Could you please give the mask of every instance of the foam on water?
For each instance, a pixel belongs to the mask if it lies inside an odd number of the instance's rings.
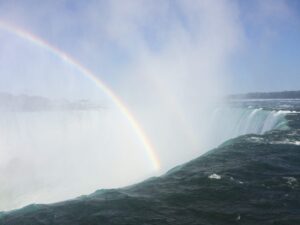
[[[207,178],[212,179],[217,179],[217,180],[221,179],[221,176],[217,174],[212,174]]]

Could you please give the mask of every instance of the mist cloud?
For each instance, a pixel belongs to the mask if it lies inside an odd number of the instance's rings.
[[[154,147],[161,164],[161,169],[157,174],[164,172],[174,166],[200,155],[219,143],[211,142],[210,133],[212,111],[220,97],[229,92],[230,74],[229,63],[232,57],[247,41],[245,28],[240,16],[241,10],[239,1],[194,1],[190,0],[166,1],[131,0],[125,1],[45,1],[30,0],[26,1],[0,1],[0,20],[8,22],[35,34],[75,58],[96,74],[116,92],[132,112],[143,128]],[[18,207],[31,202],[49,202],[85,194],[99,188],[115,187],[133,182],[153,174],[140,144],[127,121],[104,94],[91,82],[56,57],[0,30],[2,43],[9,44],[9,49],[1,44],[2,51],[0,55],[3,67],[0,76],[1,88],[7,92],[40,95],[50,98],[77,99],[82,97],[103,103],[107,108],[99,113],[89,112],[43,115],[24,119],[24,115],[12,115],[10,124],[3,125],[1,131],[5,136],[0,145],[6,148],[1,152],[0,169],[0,183],[7,182],[0,189],[1,209]],[[262,17],[272,15],[280,10],[281,15],[288,11],[282,7],[262,3]],[[15,136],[15,131],[19,135],[19,140]],[[10,145],[15,139],[17,144]]]

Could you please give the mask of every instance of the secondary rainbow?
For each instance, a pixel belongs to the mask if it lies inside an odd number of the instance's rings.
[[[132,114],[128,108],[114,92],[97,76],[92,72],[76,60],[66,53],[39,37],[14,25],[12,25],[2,21],[0,21],[0,29],[4,30],[19,37],[28,41],[52,53],[66,63],[77,69],[78,71],[96,84],[105,94],[111,98],[118,108],[127,119],[130,124],[142,143],[146,151],[147,155],[151,162],[151,163],[155,170],[159,170],[160,166],[159,160],[151,143],[142,128]]]

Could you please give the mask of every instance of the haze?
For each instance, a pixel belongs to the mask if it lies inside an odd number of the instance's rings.
[[[221,143],[226,137],[216,139],[214,135],[219,124],[211,125],[217,103],[227,94],[255,91],[299,90],[300,75],[299,70],[300,45],[299,2],[294,0],[256,1],[194,1],[190,0],[164,1],[129,0],[125,1],[58,1],[18,0],[12,1],[0,1],[0,85],[0,92],[5,95],[12,95],[17,99],[24,95],[29,98],[38,96],[51,101],[55,105],[68,102],[89,102],[97,107],[77,110],[63,109],[15,110],[1,111],[0,135],[0,211],[15,208],[31,203],[54,202],[90,193],[98,189],[128,185],[153,175],[158,175],[179,164],[192,159]],[[132,114],[151,143],[160,165],[159,170],[155,170],[145,151],[145,147],[124,114],[94,81],[90,80],[75,67],[67,63],[58,55],[3,28],[3,24],[23,30],[36,36],[78,61],[112,89]]]

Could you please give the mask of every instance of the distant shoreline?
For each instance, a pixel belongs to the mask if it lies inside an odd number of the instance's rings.
[[[228,98],[231,99],[266,99],[264,100],[273,99],[281,99],[285,100],[290,99],[300,99],[300,91],[284,91],[282,92],[256,92],[252,93],[240,94],[229,95]]]

